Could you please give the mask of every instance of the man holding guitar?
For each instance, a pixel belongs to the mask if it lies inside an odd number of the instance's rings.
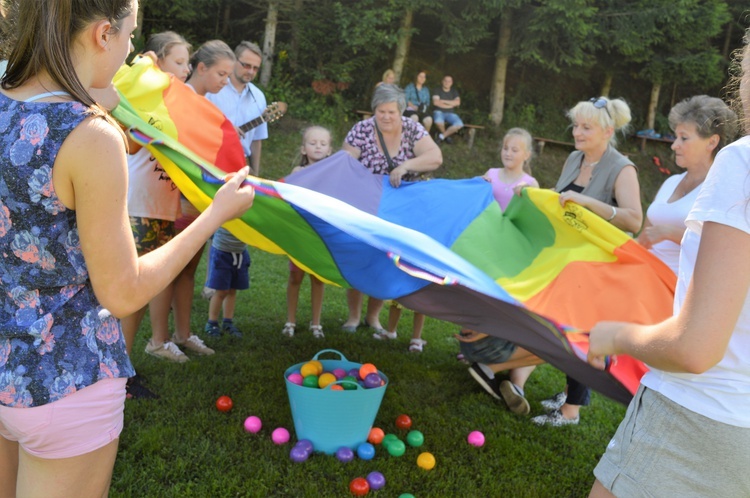
[[[268,130],[266,121],[261,118],[266,107],[266,98],[262,91],[252,83],[258,73],[262,59],[262,53],[260,48],[257,44],[246,41],[242,41],[235,49],[236,60],[234,69],[229,76],[229,84],[225,85],[221,91],[215,94],[210,93],[205,96],[217,106],[238,129],[248,165],[251,167],[251,174],[259,177],[262,140],[268,139]],[[242,126],[254,121],[258,124],[254,127]]]

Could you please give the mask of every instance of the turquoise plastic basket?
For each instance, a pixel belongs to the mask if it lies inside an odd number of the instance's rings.
[[[313,444],[315,451],[333,455],[340,447],[346,446],[354,450],[360,444],[366,441],[377,414],[388,384],[388,379],[382,372],[378,372],[386,384],[378,388],[366,389],[358,385],[356,390],[347,390],[341,391],[331,390],[329,385],[323,389],[317,389],[300,386],[288,381],[287,377],[293,372],[300,369],[306,362],[302,362],[287,369],[284,374],[295,430],[298,440],[305,439],[310,440]],[[326,349],[318,352],[312,359],[321,361],[325,372],[340,368],[348,371],[353,368],[359,368],[362,364],[349,361],[338,350]],[[333,353],[339,355],[339,360],[320,359],[320,354]]]

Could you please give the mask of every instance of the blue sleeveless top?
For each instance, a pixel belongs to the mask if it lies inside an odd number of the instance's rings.
[[[13,100],[0,93],[0,405],[12,407],[34,407],[58,400],[102,379],[134,376],[135,372],[128,357],[119,321],[100,305],[94,294],[79,242],[75,211],[68,210],[57,197],[52,182],[52,170],[58,151],[70,132],[87,117],[87,108],[78,102],[49,103],[32,103]]]

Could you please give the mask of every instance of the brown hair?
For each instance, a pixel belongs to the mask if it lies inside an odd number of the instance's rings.
[[[35,0],[19,2],[15,19],[17,26],[17,36],[16,43],[9,57],[7,70],[2,80],[2,88],[7,89],[17,88],[42,71],[46,71],[51,79],[75,99],[92,108],[98,108],[94,100],[83,86],[74,69],[71,54],[71,48],[77,35],[93,22],[106,19],[110,21],[114,29],[120,29],[123,20],[133,12],[134,0],[66,0],[44,1]]]
[[[172,31],[166,31],[150,35],[144,48],[144,52],[153,51],[159,60],[162,60],[169,55],[173,47],[183,45],[190,52],[192,48],[191,44],[185,40],[182,36]]]

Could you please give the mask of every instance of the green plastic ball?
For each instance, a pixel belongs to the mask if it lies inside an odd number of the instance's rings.
[[[388,434],[383,437],[382,443],[381,441],[382,446],[387,448],[391,442],[399,440],[398,436],[394,434]]]
[[[421,432],[417,430],[413,430],[408,433],[406,439],[407,443],[412,447],[421,447],[424,442],[424,436]]]
[[[304,377],[302,385],[305,387],[314,388],[319,388],[318,381],[318,376],[316,375],[309,375],[305,377]]]
[[[403,456],[406,450],[406,446],[403,441],[399,440],[394,440],[387,445],[387,450],[390,455],[396,457]]]
[[[357,381],[355,377],[351,376],[345,376],[342,380],[341,384],[345,391],[346,390],[356,390],[357,388]]]
[[[410,493],[404,493],[398,496],[400,497],[397,498],[415,498],[415,495],[414,495]]]

